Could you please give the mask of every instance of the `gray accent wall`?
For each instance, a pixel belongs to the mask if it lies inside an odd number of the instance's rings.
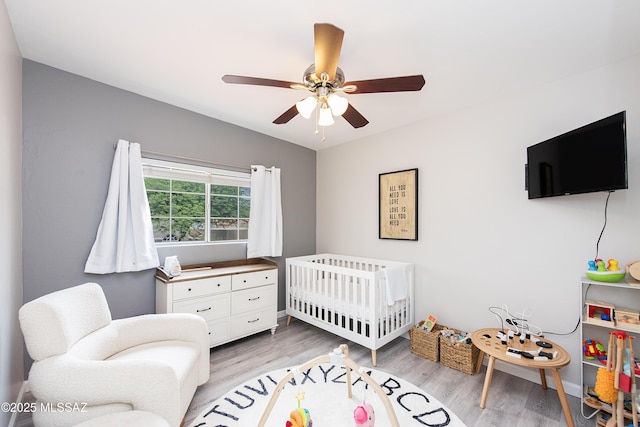
[[[83,270],[99,224],[107,192],[115,145],[119,138],[139,143],[143,151],[165,154],[169,157],[193,158],[221,166],[229,165],[243,168],[248,171],[251,164],[281,167],[283,219],[283,256],[272,259],[280,265],[278,310],[284,310],[284,261],[286,257],[315,253],[316,191],[316,153],[312,150],[223,122],[25,59],[23,66],[23,126],[24,296],[25,302],[54,291],[87,282],[97,282],[104,288],[114,319],[155,312],[154,271],[101,275],[85,274]],[[158,250],[161,263],[166,255],[177,255],[183,264],[246,258],[246,244],[227,243],[181,247],[163,247]]]
[[[22,303],[23,293],[22,266],[22,178],[22,149],[22,98],[21,94],[22,82],[22,59],[10,23],[4,2],[0,2],[0,95],[0,160],[0,221],[3,226],[3,237],[0,241],[0,255],[3,278],[0,289],[0,402],[16,402],[23,380],[23,341],[18,322],[18,310]],[[12,413],[0,410],[0,425],[9,425]]]

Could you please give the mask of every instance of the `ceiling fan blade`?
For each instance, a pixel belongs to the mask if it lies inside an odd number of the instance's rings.
[[[357,90],[348,93],[353,94],[372,93],[389,92],[420,91],[423,87],[426,81],[422,75],[412,75],[414,76],[409,76],[386,78],[366,80],[345,82],[344,86],[351,85],[357,86]]]
[[[367,119],[360,113],[349,103],[347,109],[343,115],[341,116],[355,128],[363,127],[369,123]]]
[[[321,78],[321,74],[325,72],[328,74],[330,82],[334,80],[340,56],[342,43],[344,35],[344,31],[337,27],[331,24],[314,24],[314,33],[315,73],[318,78]]]
[[[294,105],[277,118],[272,122],[275,124],[284,124],[288,122],[298,114],[298,110],[295,104]]]
[[[221,78],[225,83],[234,84],[242,84],[251,85],[266,86],[286,88],[291,88],[291,85],[299,84],[292,82],[261,78],[243,76],[231,75],[225,75]]]

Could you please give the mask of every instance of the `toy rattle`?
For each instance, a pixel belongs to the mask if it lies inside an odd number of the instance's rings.
[[[357,406],[354,411],[354,417],[355,425],[359,427],[374,427],[375,423],[375,414],[372,405],[363,401],[363,404]]]
[[[290,413],[290,419],[286,422],[285,427],[312,427],[313,423],[311,419],[310,412],[306,408],[302,408],[300,405],[301,400],[304,400],[305,396],[304,392],[296,394],[296,398],[298,403],[298,407]]]

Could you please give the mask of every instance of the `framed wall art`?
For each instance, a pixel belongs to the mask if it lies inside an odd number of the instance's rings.
[[[418,240],[418,168],[379,174],[379,239],[410,240]]]

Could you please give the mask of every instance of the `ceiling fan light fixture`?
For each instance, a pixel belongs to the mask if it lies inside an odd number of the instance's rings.
[[[300,115],[306,119],[310,119],[311,115],[316,107],[317,102],[317,98],[314,96],[309,96],[296,103],[296,107]]]
[[[327,99],[328,104],[334,116],[342,116],[347,109],[348,105],[348,101],[344,98],[339,96],[334,93],[332,93]]]
[[[317,124],[320,126],[329,126],[334,124],[335,123],[332,115],[330,107],[327,104],[323,103],[320,108],[319,111],[319,116]]]

